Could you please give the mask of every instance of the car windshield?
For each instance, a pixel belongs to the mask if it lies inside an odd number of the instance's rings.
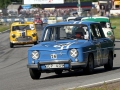
[[[12,27],[12,31],[21,30],[19,31],[29,30],[33,30],[34,29],[34,25],[32,24],[28,25],[20,25],[14,26]]]
[[[55,26],[47,27],[45,28],[45,32],[43,36],[44,36],[43,40],[41,41],[45,41],[60,40],[66,40],[81,39],[88,39],[89,37],[88,31],[88,27],[87,26],[83,24],[78,24],[80,25],[69,25]]]

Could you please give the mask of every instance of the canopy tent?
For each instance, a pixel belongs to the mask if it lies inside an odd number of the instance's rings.
[[[27,5],[22,5],[22,9],[31,9],[33,7],[29,4]]]

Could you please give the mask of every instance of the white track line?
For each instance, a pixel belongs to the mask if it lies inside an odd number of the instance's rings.
[[[95,83],[84,85],[76,87],[74,87],[66,89],[67,90],[78,88],[84,88],[91,87],[104,84],[104,83],[108,84],[109,83],[117,82],[120,81],[120,78],[115,78],[117,79],[106,80],[108,81],[103,81]]]
[[[2,32],[0,32],[1,33],[3,33],[9,31],[9,30],[9,29]]]

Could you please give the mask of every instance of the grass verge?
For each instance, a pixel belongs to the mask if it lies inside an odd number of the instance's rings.
[[[81,88],[69,89],[72,90],[120,90],[120,82],[115,82],[111,83],[108,83],[110,84],[105,83],[101,85],[96,86],[88,88]]]
[[[10,26],[8,25],[0,25],[0,32],[2,32],[9,29]]]
[[[112,18],[110,19],[111,21],[112,26],[116,26],[116,30],[115,28],[114,33],[116,39],[120,39],[120,22],[119,24],[120,20],[120,17],[116,18]]]

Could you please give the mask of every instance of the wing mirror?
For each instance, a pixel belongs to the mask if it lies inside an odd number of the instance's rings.
[[[111,29],[116,29],[116,26],[112,26]]]

